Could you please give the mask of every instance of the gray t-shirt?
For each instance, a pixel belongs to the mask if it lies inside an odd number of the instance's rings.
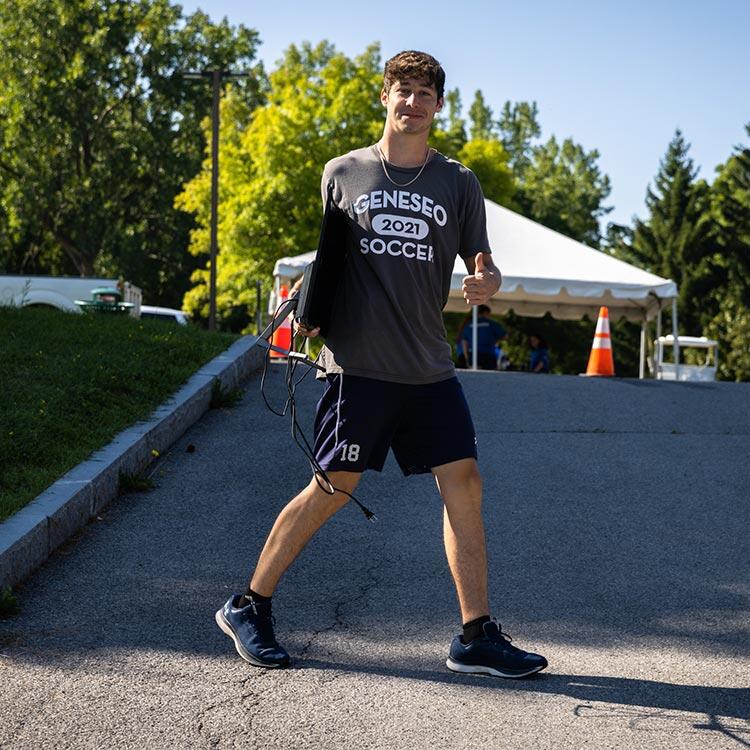
[[[385,174],[375,145],[334,158],[324,168],[321,187],[325,202],[329,183],[333,186],[333,201],[350,217],[351,241],[343,278],[340,282],[331,325],[320,359],[328,371],[409,384],[427,384],[453,377],[452,348],[448,343],[441,313],[447,301],[456,254],[466,257],[489,251],[483,193],[476,177],[467,167],[438,153],[432,155],[420,177],[405,188],[394,185]],[[389,175],[398,183],[407,183],[419,172],[419,168],[401,168],[386,162]]]

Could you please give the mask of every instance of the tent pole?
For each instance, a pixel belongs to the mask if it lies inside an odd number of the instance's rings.
[[[472,309],[472,369],[476,371],[478,367],[478,306],[474,305]]]
[[[645,375],[645,365],[646,343],[646,337],[647,321],[644,319],[641,326],[640,341],[640,349],[639,372],[639,379],[644,379]]]
[[[660,305],[659,308],[656,320],[656,339],[658,340],[662,335],[662,311]]]
[[[678,322],[677,299],[674,297],[672,304],[672,331],[674,339],[674,345],[673,349],[674,353],[675,373],[675,379],[679,381],[680,357],[680,352],[678,332]]]
[[[662,312],[661,303],[660,301],[656,321],[656,327],[654,351],[654,365],[653,376],[655,379],[659,379],[661,371],[659,367],[659,363],[657,359],[658,347],[659,346],[656,342],[662,337]]]

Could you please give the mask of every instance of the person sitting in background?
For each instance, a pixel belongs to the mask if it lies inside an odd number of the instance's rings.
[[[491,310],[488,305],[480,305],[478,309],[477,328],[477,335],[478,365],[481,370],[496,370],[498,357],[497,344],[503,339],[507,338],[507,332],[504,327],[490,318]],[[471,350],[474,326],[471,320],[463,327],[462,344],[464,358],[467,368],[472,361]]]
[[[529,370],[534,373],[550,373],[550,361],[548,348],[543,338],[533,333],[530,337],[529,342],[531,349]]]

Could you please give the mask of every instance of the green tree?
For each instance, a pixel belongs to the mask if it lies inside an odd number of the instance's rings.
[[[511,205],[516,186],[514,177],[508,165],[508,156],[500,142],[496,140],[472,139],[466,143],[457,155],[457,159],[475,173],[481,185],[485,197],[497,203],[507,206]]]
[[[486,141],[494,139],[494,129],[493,114],[491,108],[486,104],[481,90],[475,91],[475,97],[469,110],[469,116],[471,124],[470,131],[470,138],[473,140],[484,140]]]
[[[649,214],[645,220],[635,218],[631,241],[616,243],[615,252],[626,260],[658,275],[675,281],[679,289],[678,306],[682,331],[694,332],[700,329],[710,311],[706,307],[711,289],[722,282],[722,273],[717,261],[716,246],[713,239],[713,223],[710,210],[710,191],[705,181],[696,179],[698,173],[681,132],[677,130],[661,162],[653,187],[647,188],[646,203]]]
[[[516,201],[522,213],[539,223],[598,249],[600,241],[600,219],[613,209],[601,205],[610,192],[609,178],[601,172],[597,164],[599,154],[597,150],[587,152],[569,137],[560,144],[552,135],[547,142],[533,147],[530,161],[524,169],[520,178]]]
[[[538,110],[536,102],[521,102],[513,103],[506,101],[503,107],[498,123],[501,139],[505,149],[509,156],[509,163],[516,176],[522,176],[531,162],[533,141],[541,136],[541,128],[538,121]]]
[[[459,89],[454,89],[445,92],[443,111],[436,117],[430,137],[430,145],[448,157],[455,159],[467,141],[465,122],[461,113],[462,107]]]
[[[596,150],[588,151],[568,137],[560,143],[553,135],[544,143],[536,142],[541,133],[536,102],[504,103],[497,125],[504,148],[508,155],[508,163],[517,180],[517,187],[514,202],[518,210],[529,218],[597,249],[600,243],[600,221],[612,208],[602,205],[610,191],[609,177],[601,173],[597,163],[600,154]]]
[[[457,88],[445,94],[445,115],[436,119],[430,138],[430,144],[442,153],[459,161],[474,171],[481,184],[485,197],[506,206],[511,205],[516,186],[512,172],[508,164],[508,156],[502,144],[494,134],[491,109],[485,105],[481,91],[476,92],[474,101],[470,109],[471,127],[471,140],[466,137],[466,124],[461,114],[461,97]]]
[[[718,303],[718,311],[706,326],[706,335],[717,340],[719,344],[719,362],[718,373],[720,380],[745,381],[750,380],[750,325],[750,311],[747,305],[741,301],[742,289],[725,288]]]
[[[750,380],[750,316],[748,312],[750,305],[750,146],[737,146],[734,153],[725,164],[719,166],[711,191],[712,209],[718,248],[714,257],[713,270],[719,269],[721,278],[709,295],[715,315],[706,323],[706,334],[720,341],[720,354],[719,373],[722,378],[733,380]],[[750,123],[745,128],[750,137]]]
[[[712,186],[712,213],[715,220],[717,237],[727,275],[727,282],[742,290],[746,296],[750,291],[750,146],[737,146],[734,153],[727,162],[717,168],[717,176]],[[750,305],[750,298],[744,296],[743,302]],[[750,137],[750,123],[745,128]]]
[[[384,114],[378,96],[382,81],[379,47],[374,45],[352,61],[324,41],[318,45],[291,46],[277,69],[270,74],[266,104],[251,112],[231,93],[223,101],[221,142],[219,256],[217,280],[217,307],[222,325],[240,327],[251,320],[255,310],[255,293],[249,281],[256,278],[270,279],[274,263],[278,258],[315,249],[321,216],[320,175],[327,160],[377,140],[382,132]],[[476,172],[487,197],[508,204],[515,188],[503,147],[497,140],[474,140],[467,143],[458,90],[446,93],[446,110],[440,124],[433,130],[431,143],[445,154],[458,159]],[[191,237],[190,251],[198,256],[208,249],[210,162],[206,161],[202,172],[189,182],[177,199],[177,206],[196,215],[197,227]],[[199,318],[207,315],[208,270],[200,267],[193,274],[194,287],[185,295],[184,306]]]
[[[320,178],[325,163],[334,157],[378,140],[383,126],[383,109],[378,97],[382,81],[379,46],[370,46],[362,55],[350,60],[325,41],[317,45],[290,46],[276,71],[270,74],[266,104],[249,114],[232,94],[222,104],[222,118],[233,125],[222,131],[220,184],[221,204],[217,285],[217,311],[224,326],[238,322],[237,308],[243,308],[246,321],[251,318],[255,309],[255,293],[248,282],[255,278],[270,279],[275,261],[283,256],[294,255],[315,249],[321,216]],[[198,226],[191,238],[190,252],[200,256],[208,249],[210,162],[206,162],[201,173],[188,183],[177,199],[178,208],[195,214]],[[196,315],[206,317],[208,269],[197,269],[192,276],[194,287],[185,295],[184,306]],[[240,124],[247,113],[246,126]]]
[[[600,246],[600,221],[612,209],[603,205],[610,191],[609,178],[601,172],[597,162],[599,154],[596,150],[588,151],[568,137],[560,142],[553,136],[543,143],[539,142],[541,131],[536,102],[508,102],[501,109],[497,125],[517,185],[513,200],[514,208],[529,218],[595,248]],[[558,321],[546,316],[543,322],[518,318],[508,322],[524,332],[519,345],[525,346],[528,334],[535,331],[546,337],[553,354],[553,369],[557,372],[577,373],[584,369],[590,348],[594,322]],[[627,333],[627,346],[618,346],[617,372],[621,375],[637,374],[637,357],[631,357],[630,330],[625,322],[611,321],[619,338]]]
[[[210,111],[209,87],[181,80],[178,70],[251,66],[259,42],[255,30],[213,23],[200,11],[184,19],[179,6],[171,6],[167,0],[47,0],[18,0],[0,5],[0,76],[4,82],[0,98],[0,202],[6,223],[0,235],[0,264],[6,271],[122,275],[143,287],[145,299],[177,305],[197,261],[185,252],[192,219],[172,206],[175,193],[200,167],[204,138],[200,124]],[[256,67],[252,79],[241,87],[249,106],[258,99],[261,71]]]

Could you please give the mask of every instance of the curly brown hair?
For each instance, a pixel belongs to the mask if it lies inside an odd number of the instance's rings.
[[[393,84],[408,78],[416,78],[424,81],[429,85],[434,86],[437,92],[437,98],[442,100],[444,93],[445,73],[439,62],[429,54],[420,51],[408,50],[399,53],[388,60],[385,64],[383,86],[383,91],[388,92]]]

